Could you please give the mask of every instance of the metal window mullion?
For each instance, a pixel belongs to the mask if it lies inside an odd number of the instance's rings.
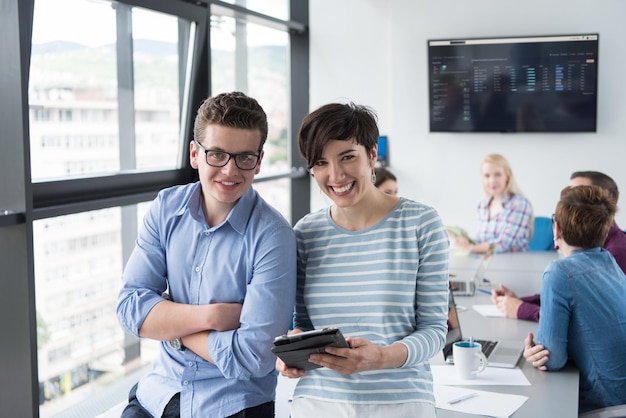
[[[116,12],[117,34],[117,68],[118,90],[118,112],[119,134],[119,158],[121,171],[136,169],[135,109],[134,100],[133,44],[132,33],[132,8],[127,5],[119,3],[115,5]]]
[[[293,225],[305,215],[310,212],[310,203],[311,181],[310,177],[306,171],[306,165],[298,150],[297,135],[301,121],[309,113],[309,35],[307,31],[290,34],[290,83],[291,102],[290,153],[292,170],[301,174],[307,173],[293,178],[291,182],[291,218]],[[309,16],[309,0],[290,0],[290,18],[299,22],[308,28]]]
[[[247,22],[237,17],[235,21],[235,80],[236,91],[248,92],[248,69],[247,26]]]
[[[34,0],[3,0],[0,15],[0,104],[0,124],[2,131],[0,161],[0,174],[2,181],[0,188],[0,207],[3,220],[0,224],[0,266],[2,270],[2,291],[0,295],[0,328],[4,334],[0,360],[2,379],[0,386],[0,417],[38,417],[39,393],[37,351],[37,334],[35,300],[31,181],[28,121],[29,116],[28,99],[28,86]]]
[[[137,167],[136,154],[136,147],[134,90],[133,40],[132,29],[132,7],[124,4],[116,4],[117,60],[118,95],[119,152],[120,170],[133,170]],[[125,265],[132,251],[137,231],[137,204],[121,206],[121,223],[120,227],[122,260]],[[139,338],[124,332],[124,356],[123,363],[127,364],[141,357],[141,344]]]

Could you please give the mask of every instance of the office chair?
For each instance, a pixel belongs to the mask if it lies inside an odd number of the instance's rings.
[[[532,239],[529,243],[529,251],[554,251],[554,247],[552,227],[552,220],[548,217],[535,217]]]
[[[579,418],[622,418],[626,417],[626,404],[623,404],[599,409],[590,411],[579,415]]]

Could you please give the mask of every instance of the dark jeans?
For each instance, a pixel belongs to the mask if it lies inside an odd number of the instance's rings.
[[[275,412],[274,402],[268,402],[263,404],[245,409],[227,418],[274,418]],[[131,389],[129,393],[129,403],[122,412],[121,418],[155,418],[145,410],[139,403],[136,397],[137,383]],[[180,418],[180,393],[176,393],[168,403],[161,418]]]

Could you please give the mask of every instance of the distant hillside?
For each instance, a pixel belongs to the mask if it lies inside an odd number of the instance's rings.
[[[116,53],[113,43],[96,48],[71,42],[56,41],[43,44],[33,45],[30,80],[31,87],[38,89],[47,89],[60,86],[78,88],[105,88],[114,89],[117,82]],[[151,87],[178,88],[178,78],[177,45],[172,43],[142,39],[135,41],[134,74],[136,83]],[[286,83],[287,78],[288,59],[286,47],[277,46],[250,47],[248,61],[250,76],[249,83],[259,83],[270,86],[272,82]],[[232,51],[213,49],[211,56],[213,83],[218,88],[231,85],[234,78],[234,63]]]
[[[88,48],[85,46],[74,42],[60,41],[54,41],[41,44],[32,44],[32,54],[35,55],[49,53],[70,52]]]
[[[143,39],[136,39],[133,44],[134,52],[155,55],[169,55],[177,53],[177,46],[175,43],[151,40]],[[72,52],[94,48],[74,42],[62,41],[54,41],[41,44],[34,44],[32,47],[32,54],[35,55],[49,53],[53,53]],[[109,49],[113,50],[115,48],[115,44],[109,44],[98,47],[104,49]]]

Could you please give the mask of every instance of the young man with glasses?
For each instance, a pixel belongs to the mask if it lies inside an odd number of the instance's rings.
[[[266,203],[251,186],[255,175],[259,174],[268,127],[265,113],[257,101],[239,92],[221,94],[206,100],[199,109],[194,126],[194,138],[190,145],[190,164],[198,171],[200,182],[169,188],[161,191],[146,214],[135,248],[125,268],[117,309],[118,318],[123,328],[132,335],[163,341],[153,369],[134,386],[121,418],[142,417],[274,417],[276,375],[274,371],[275,357],[270,350],[274,338],[289,329],[295,298],[296,248],[294,232],[282,215]]]

